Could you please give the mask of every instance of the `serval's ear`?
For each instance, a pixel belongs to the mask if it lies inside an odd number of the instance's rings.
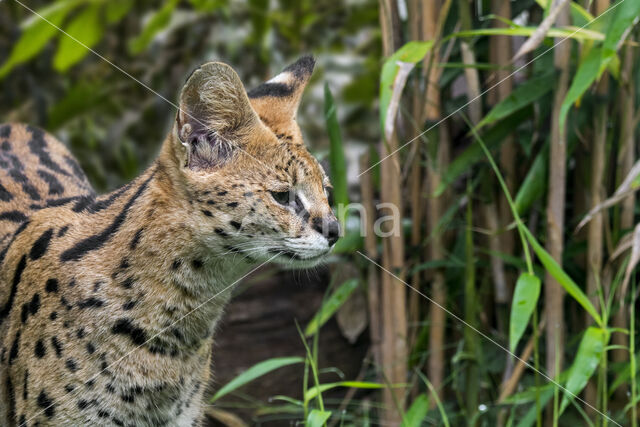
[[[311,76],[316,61],[310,56],[303,56],[294,63],[285,68],[282,72],[270,80],[251,90],[248,94],[252,105],[261,118],[270,124],[277,124],[295,119],[296,114],[303,91]]]
[[[227,65],[219,62],[209,62],[201,66],[190,75],[181,91],[180,106],[176,119],[178,136],[182,144],[188,148],[188,166],[193,169],[203,169],[221,165],[232,156],[234,148],[241,144],[244,137],[249,134],[261,122],[250,103],[243,85],[235,71]]]

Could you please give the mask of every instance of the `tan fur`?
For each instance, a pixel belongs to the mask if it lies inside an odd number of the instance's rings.
[[[327,179],[318,163],[304,148],[300,132],[288,107],[283,109],[283,117],[274,120],[276,106],[286,104],[286,97],[263,96],[249,100],[237,76],[226,64],[205,64],[188,79],[182,95],[180,113],[154,164],[129,185],[97,199],[70,155],[60,142],[36,129],[18,125],[0,126],[0,182],[7,194],[0,193],[1,266],[0,271],[0,425],[154,425],[193,425],[202,417],[202,395],[208,379],[213,331],[230,296],[229,286],[252,267],[269,260],[295,267],[314,266],[331,247],[326,238],[312,225],[314,219],[335,220],[325,197]],[[188,127],[201,121],[207,124],[199,144],[230,144],[230,149],[192,146]],[[305,205],[277,203],[274,193],[292,188]],[[53,194],[40,169],[55,176],[63,189]],[[19,160],[25,180],[15,173],[11,156]],[[301,92],[305,82],[299,81],[295,93]],[[299,98],[289,95],[290,103],[297,105]]]

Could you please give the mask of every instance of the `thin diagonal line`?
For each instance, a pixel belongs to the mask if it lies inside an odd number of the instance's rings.
[[[408,287],[458,321],[498,347],[516,359],[535,372],[539,374],[554,385],[584,404],[605,418],[618,426],[622,427],[620,424],[584,400],[567,389],[543,372],[537,369],[529,363],[515,354],[505,347],[452,312],[419,290],[402,280],[396,275],[379,264],[358,250],[357,253]]]
[[[132,75],[122,68],[79,40],[40,14],[23,3],[19,0],[13,0],[27,10],[59,31],[104,61],[123,74],[136,82],[143,87],[181,112],[196,121],[206,129],[210,129],[207,125],[189,113],[183,110],[173,102]],[[236,148],[255,160],[262,165],[276,173],[274,169],[252,155],[236,144],[233,144]]]
[[[438,121],[427,129],[416,136],[362,172],[357,176],[359,177],[365,173],[366,173],[419,138],[468,106],[502,83],[533,63],[535,61],[545,55],[559,45],[563,43],[574,35],[582,30],[623,3],[625,0],[620,0],[620,1],[602,13],[573,32],[563,39],[562,39],[539,55],[529,61],[481,93],[458,108],[448,115]],[[569,7],[568,5],[564,7]]]
[[[172,323],[164,328],[150,338],[107,366],[89,379],[87,381],[93,380],[96,378],[109,368],[117,364],[130,355],[176,324],[195,312],[218,296],[225,292],[240,281],[251,274],[259,268],[268,263],[283,253],[284,252],[279,252],[271,258],[250,270],[250,271],[224,288]],[[52,403],[52,404],[41,410],[26,420],[27,423],[37,417],[48,409],[57,404],[58,403]],[[59,404],[62,406],[66,405],[70,400],[78,395],[76,392],[73,396],[69,394],[69,398],[65,399]],[[81,388],[79,386],[77,390]]]

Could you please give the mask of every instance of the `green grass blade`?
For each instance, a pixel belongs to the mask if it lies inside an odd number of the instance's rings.
[[[349,279],[337,288],[334,292],[322,305],[307,326],[305,330],[305,336],[309,337],[315,334],[322,326],[326,321],[330,319],[333,315],[344,303],[358,286],[359,282],[358,279]]]
[[[224,386],[211,398],[210,402],[212,403],[224,396],[234,391],[257,378],[282,367],[294,364],[302,363],[304,359],[300,357],[282,357],[270,359],[260,362],[236,377]]]
[[[422,425],[422,421],[425,419],[427,414],[429,410],[429,400],[426,394],[420,394],[414,400],[409,408],[404,415],[402,425],[402,427],[418,427]]]
[[[599,326],[604,325],[600,315],[592,304],[590,300],[578,286],[566,273],[544,248],[539,243],[526,227],[522,227],[523,232],[538,258],[550,275],[554,277],[560,284],[594,319]]]
[[[574,361],[569,371],[569,375],[565,387],[566,389],[562,401],[560,409],[561,414],[574,398],[574,395],[578,395],[586,385],[589,379],[595,371],[600,361],[609,338],[609,334],[605,329],[593,327],[589,327],[586,331],[581,341]]]
[[[340,387],[354,388],[363,389],[378,389],[385,388],[385,385],[383,384],[371,382],[355,381],[341,381],[339,382],[323,384],[316,387],[312,387],[308,389],[305,393],[304,398],[305,401],[309,401],[325,391],[335,388]]]
[[[342,137],[337,117],[336,107],[333,96],[327,82],[325,82],[324,91],[324,112],[327,131],[330,143],[329,157],[331,182],[333,186],[333,202],[337,209],[338,218],[344,227],[346,214],[345,208],[349,204],[347,176],[347,170]]]
[[[333,414],[329,411],[325,411],[314,409],[309,414],[306,421],[306,427],[322,427],[331,416]]]
[[[548,143],[545,146],[536,157],[531,167],[517,192],[514,203],[517,211],[519,215],[524,215],[535,201],[539,199],[544,193],[547,185],[548,157]]]
[[[536,307],[540,293],[541,285],[540,279],[535,275],[527,273],[522,273],[517,281],[511,308],[509,339],[509,347],[511,352],[515,351],[516,347],[524,332]]]

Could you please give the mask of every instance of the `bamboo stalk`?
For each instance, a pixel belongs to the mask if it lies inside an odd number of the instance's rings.
[[[375,265],[369,264],[367,270],[368,296],[369,318],[369,326],[372,354],[375,365],[379,367],[382,365],[381,347],[382,338],[379,276]],[[378,259],[378,254],[376,238],[374,227],[375,216],[374,193],[374,188],[371,174],[365,173],[360,176],[361,196],[361,202],[364,208],[364,218],[360,218],[364,223],[363,231],[364,233],[364,245],[365,253],[372,259]],[[368,152],[361,156],[360,161],[360,170],[364,171],[370,166],[370,156]]]
[[[554,64],[559,74],[559,79],[555,90],[552,117],[550,156],[547,214],[547,236],[546,249],[557,262],[562,265],[566,184],[566,160],[567,149],[566,126],[559,126],[560,108],[568,90],[571,44],[566,42],[559,44],[560,39],[556,39],[556,44],[554,50]],[[564,290],[560,285],[550,274],[546,272],[544,299],[547,320],[546,349],[546,368],[549,376],[555,378],[561,370],[563,365],[562,355],[564,347],[563,306]],[[558,15],[557,26],[570,25],[570,13],[569,8],[566,3]],[[547,425],[553,425],[553,411],[547,411],[548,416]],[[554,0],[554,5],[558,4],[558,0]],[[558,400],[556,395],[554,401]]]
[[[423,197],[423,191],[422,144],[418,143],[412,145],[411,166],[409,178],[411,217],[412,221],[411,245],[414,249],[419,247],[422,239],[422,225],[423,211],[422,207]],[[412,348],[416,340],[421,312],[420,308],[421,298],[419,294],[412,291],[409,295],[409,324],[413,326],[409,327],[408,342],[408,347]],[[409,0],[408,7],[410,12],[409,27],[412,40],[421,40],[421,2],[417,0]],[[414,88],[414,94],[412,98],[412,113],[416,134],[422,131],[422,99],[418,78],[413,82]],[[411,285],[416,289],[421,289],[421,272],[415,272],[411,278]],[[419,263],[422,259],[420,251],[413,251],[414,263]]]
[[[606,70],[596,86],[595,94],[598,99],[595,114],[594,135],[591,153],[591,178],[589,196],[591,206],[597,206],[603,202],[603,184],[605,169],[606,156],[607,122],[608,118],[607,105],[604,99],[608,94],[608,76]],[[604,234],[604,219],[602,213],[597,213],[589,223],[587,233],[587,280],[586,285],[587,293],[594,307],[599,307],[598,293],[602,284],[602,265]],[[593,379],[585,386],[585,401],[590,405],[585,405],[585,411],[593,416],[593,407],[597,407],[598,401],[598,387]],[[596,17],[609,8],[609,0],[595,0]],[[585,312],[585,328],[593,323],[591,316]]]
[[[407,327],[405,286],[403,282],[388,274],[382,274],[382,321],[382,365],[385,378],[392,384],[407,382],[407,350],[406,345]],[[399,154],[395,152],[398,146],[397,138],[395,132],[388,141],[383,138],[380,148],[382,158],[394,153],[380,164],[381,178],[381,202],[391,204],[397,208],[400,220],[403,211],[401,172],[400,167]],[[404,235],[400,231],[382,239],[383,249],[382,264],[384,268],[395,273],[402,279],[404,275]],[[380,18],[382,33],[384,57],[388,57],[395,51],[398,26],[394,24],[396,3],[391,0],[380,0]],[[400,423],[402,415],[395,408],[402,410],[404,405],[404,397],[402,389],[386,387],[383,394],[383,402],[386,409],[381,416],[383,422],[394,425]],[[384,215],[394,214],[393,212],[380,212]]]
[[[620,183],[631,169],[636,157],[634,117],[635,113],[635,89],[633,83],[634,48],[628,45],[624,49],[623,63],[621,69],[621,74],[619,91],[620,119],[620,133],[621,137],[617,160],[617,179]],[[633,192],[621,202],[620,221],[620,229],[625,230],[632,230],[634,226],[634,216],[635,196]],[[627,311],[625,307],[625,295],[620,293],[617,297],[620,305],[612,320],[613,326],[617,328],[627,328]],[[629,360],[628,351],[621,349],[614,349],[611,353],[613,363],[622,363]],[[620,333],[613,333],[612,338],[612,345],[626,345],[628,337]],[[627,399],[625,387],[620,387],[615,392],[616,401],[622,402]]]
[[[442,400],[443,394],[443,388],[445,365],[444,338],[445,334],[446,318],[445,312],[433,303],[429,310],[429,358],[427,362],[427,371],[429,380]],[[429,152],[426,169],[428,195],[434,195],[442,180],[442,172],[448,163],[449,151],[448,135],[446,131],[446,127],[442,125],[431,130],[426,136],[428,140]],[[427,84],[424,108],[427,124],[437,122],[441,116],[440,91],[437,77],[440,71],[433,65],[438,63],[438,50],[434,48],[424,61],[427,72]],[[428,205],[427,218],[427,231],[431,238],[427,250],[427,258],[431,261],[444,259],[445,255],[443,238],[438,228],[438,224],[444,210],[445,197],[430,197]],[[441,26],[439,22],[440,1],[423,2],[422,14],[423,36],[426,40],[436,40],[438,36],[438,31]],[[444,272],[438,268],[433,274],[431,282],[431,296],[434,301],[442,306],[446,306],[446,293]],[[431,400],[431,406],[435,408],[435,400]]]

